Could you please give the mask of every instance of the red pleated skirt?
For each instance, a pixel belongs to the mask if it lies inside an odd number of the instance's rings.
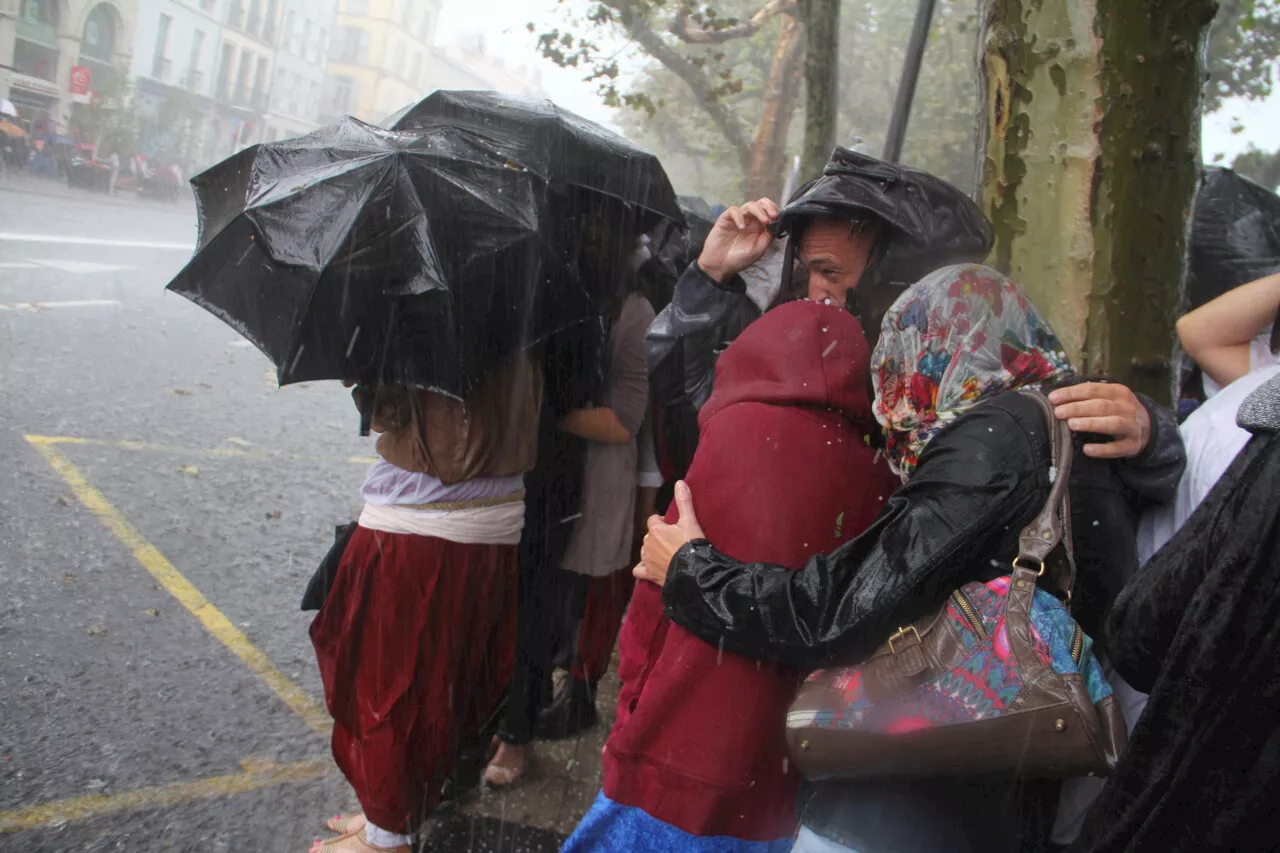
[[[431,537],[381,532],[359,527],[346,547],[332,588],[310,630],[334,727],[332,745],[337,764],[355,790],[370,822],[391,832],[413,832],[436,805],[460,747],[474,741],[480,728],[493,712],[512,671],[514,661],[517,563],[515,545],[465,545]]]

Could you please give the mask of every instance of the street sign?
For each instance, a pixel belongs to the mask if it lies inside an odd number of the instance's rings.
[[[71,70],[69,91],[74,95],[88,95],[89,93],[92,81],[92,74],[89,68],[84,66],[73,66]]]

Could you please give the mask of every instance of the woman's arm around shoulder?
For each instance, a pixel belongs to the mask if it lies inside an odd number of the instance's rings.
[[[798,572],[770,564],[742,564],[720,553],[705,540],[688,543],[672,559],[663,595],[670,618],[704,640],[748,657],[779,660],[805,669],[858,660],[882,643],[895,626],[920,616],[942,601],[951,589],[966,581],[965,573],[1012,527],[1023,527],[1041,506],[1048,490],[1046,430],[1041,426],[1038,441],[1032,437],[1043,416],[1034,402],[1003,396],[966,414],[928,444],[911,479],[893,496],[872,526],[830,555],[815,556]]]

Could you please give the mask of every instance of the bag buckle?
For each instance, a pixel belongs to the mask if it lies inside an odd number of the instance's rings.
[[[894,641],[904,639],[909,634],[913,635],[917,644],[922,643],[919,633],[915,626],[911,625],[906,627],[899,627],[895,633],[888,638],[888,644],[892,655],[897,653],[894,647]]]
[[[1024,568],[1031,571],[1031,566],[1022,566],[1019,561],[1025,559],[1039,563],[1039,567],[1036,573],[1036,577],[1040,577],[1043,576],[1046,570],[1046,564],[1032,558],[1025,558],[1021,555],[1014,558],[1012,565],[1013,569]]]

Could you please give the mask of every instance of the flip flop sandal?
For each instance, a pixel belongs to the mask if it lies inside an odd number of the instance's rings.
[[[376,846],[369,842],[365,829],[361,828],[358,832],[352,833],[321,841],[318,847],[313,846],[312,850],[319,851],[329,850],[353,838],[371,850],[380,851],[386,851],[409,850],[407,846],[394,847],[390,848]]]
[[[325,822],[325,828],[329,831],[341,835],[348,835],[353,834],[365,825],[365,819],[363,813],[357,813],[353,814],[342,814],[336,815]],[[352,825],[358,820],[361,823],[359,828]]]
[[[356,833],[356,838],[362,843],[373,850],[382,851],[394,851],[402,849],[408,851],[409,847],[405,845],[401,845],[396,847],[380,847],[372,844],[367,837],[366,830],[363,828]]]

